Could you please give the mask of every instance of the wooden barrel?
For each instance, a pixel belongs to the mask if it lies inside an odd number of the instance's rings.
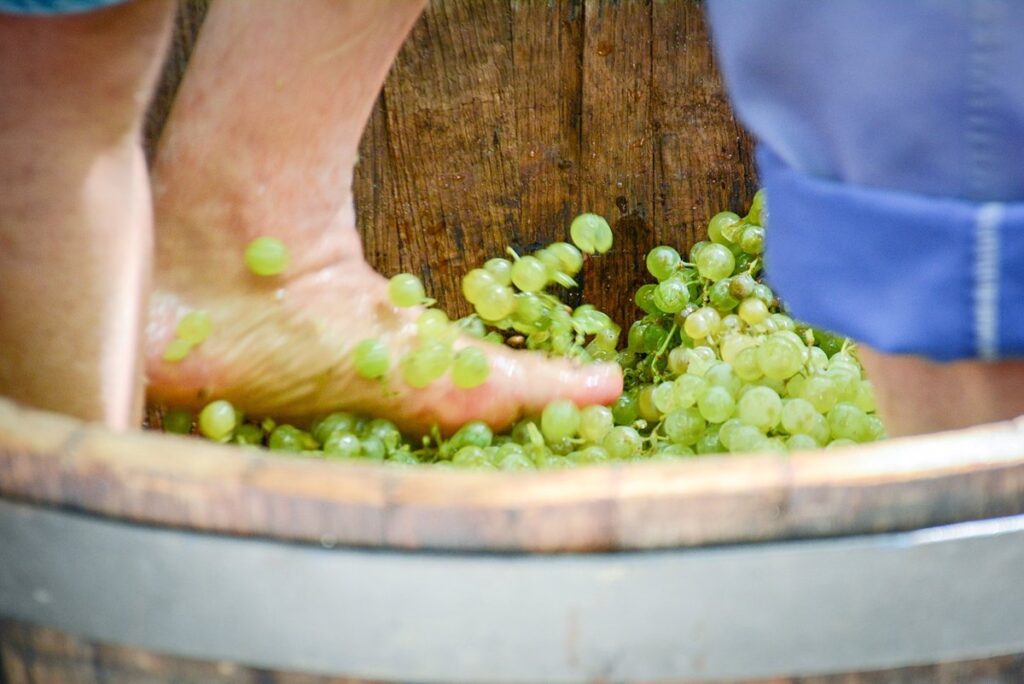
[[[459,472],[287,458],[162,434],[122,434],[0,401],[0,678],[1,682],[591,682],[646,681],[901,682],[1024,681],[1024,423],[1020,420],[950,433],[785,458],[774,456],[707,457],[679,463],[621,464],[539,473]],[[355,186],[367,257],[382,271],[416,271],[453,311],[458,274],[505,249],[562,238],[567,220],[582,209],[605,213],[617,227],[616,249],[587,272],[583,294],[622,321],[636,316],[629,294],[640,283],[642,253],[657,243],[693,244],[714,211],[744,207],[754,188],[749,141],[732,119],[714,68],[699,5],[691,1],[445,1],[432,3],[399,57],[366,132]],[[156,131],[202,16],[202,3],[187,3],[150,130]]]

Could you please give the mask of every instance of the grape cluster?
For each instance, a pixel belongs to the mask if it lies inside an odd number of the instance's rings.
[[[613,460],[675,459],[722,452],[787,451],[849,445],[884,438],[885,428],[875,412],[874,395],[851,342],[793,320],[760,275],[766,213],[764,191],[758,191],[746,216],[721,211],[708,223],[708,239],[692,245],[686,259],[672,246],[657,246],[646,257],[646,268],[655,281],[639,287],[634,300],[644,315],[629,328],[623,349],[619,350],[620,328],[605,314],[587,303],[572,309],[551,293],[550,286],[574,287],[586,254],[605,253],[612,245],[612,232],[605,219],[589,213],[577,217],[569,228],[573,244],[558,242],[528,255],[492,259],[464,276],[461,290],[476,312],[453,323],[439,308],[425,308],[417,319],[417,346],[398,362],[404,383],[423,388],[451,370],[452,384],[467,389],[485,382],[490,370],[483,350],[472,346],[453,351],[457,332],[580,360],[617,361],[624,370],[625,390],[612,406],[578,406],[564,399],[550,403],[539,416],[526,417],[505,434],[495,434],[483,421],[468,422],[447,440],[437,432],[417,440],[402,435],[393,422],[341,412],[324,417],[306,430],[268,420],[248,421],[223,400],[206,405],[196,422],[188,412],[170,411],[163,415],[164,430],[186,434],[194,429],[209,439],[327,458],[350,458],[509,470],[560,467]],[[387,347],[377,339],[366,339],[354,348],[355,371],[367,379],[383,379],[392,367]],[[432,306],[418,277],[401,273],[389,281],[389,298],[397,307]]]

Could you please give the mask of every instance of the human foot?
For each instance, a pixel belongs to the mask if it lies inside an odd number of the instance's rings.
[[[308,0],[302,3],[253,0],[245,3],[213,3],[157,152],[153,181],[157,223],[155,285],[148,331],[147,366],[151,399],[194,406],[215,397],[227,398],[246,411],[292,417],[345,408],[385,415],[409,430],[424,430],[435,422],[446,429],[478,416],[498,427],[561,396],[582,404],[612,401],[622,388],[618,367],[594,366],[583,368],[478,342],[490,358],[491,374],[485,385],[459,391],[445,378],[420,391],[407,387],[397,375],[397,361],[415,342],[413,310],[397,310],[386,301],[385,281],[365,264],[356,230],[350,187],[359,139],[386,71],[424,2],[365,3],[358,0]],[[181,362],[169,363],[161,359],[179,317],[194,307],[208,310],[213,324],[212,335]],[[242,254],[250,240],[269,234],[286,242],[293,261],[281,276],[261,279],[245,270]],[[380,338],[391,348],[392,370],[386,388],[353,373],[351,348],[368,337]]]

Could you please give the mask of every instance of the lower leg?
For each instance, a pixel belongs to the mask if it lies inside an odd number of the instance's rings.
[[[139,425],[141,377],[138,350],[141,316],[150,259],[151,211],[146,167],[139,140],[144,111],[158,74],[173,18],[173,4],[167,0],[135,2],[83,15],[49,18],[0,16],[0,197],[0,393],[28,404],[106,423],[117,430]]]
[[[915,357],[880,353],[860,345],[859,356],[875,388],[880,411],[890,435],[899,436],[954,429],[1011,418],[1024,414],[1024,361],[938,363]]]
[[[293,416],[346,408],[387,415],[409,429],[422,429],[435,422],[449,428],[476,416],[500,425],[556,396],[567,395],[581,402],[611,401],[622,387],[617,369],[595,368],[586,371],[488,345],[493,370],[491,380],[472,391],[457,390],[444,379],[419,392],[404,385],[396,373],[389,381],[390,393],[354,374],[349,352],[362,339],[375,336],[391,346],[393,361],[415,344],[414,310],[397,310],[387,301],[385,281],[364,262],[356,228],[351,185],[360,136],[391,61],[422,8],[423,0],[375,3],[352,0],[305,0],[301,3],[254,0],[244,3],[216,3],[212,6],[158,150],[154,173],[157,218],[156,287],[148,328],[150,397],[166,403],[198,405],[213,397],[227,398],[249,412]],[[262,280],[245,271],[242,255],[247,242],[264,234],[284,240],[293,257],[282,276]],[[180,362],[168,363],[160,358],[184,310],[206,308],[214,326],[211,336]]]

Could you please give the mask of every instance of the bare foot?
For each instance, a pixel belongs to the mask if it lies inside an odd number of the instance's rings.
[[[154,172],[157,237],[155,286],[148,329],[147,370],[151,400],[193,406],[221,397],[254,414],[305,416],[342,408],[386,416],[408,430],[421,431],[435,423],[448,430],[472,418],[483,418],[496,427],[509,424],[522,412],[537,411],[553,398],[566,397],[580,404],[611,402],[620,392],[623,383],[618,366],[577,366],[474,341],[488,352],[493,370],[486,384],[468,391],[457,389],[445,378],[420,391],[401,382],[396,361],[415,344],[414,310],[398,310],[387,301],[385,280],[365,264],[355,227],[350,184],[359,138],[391,60],[421,8],[421,0],[370,4],[356,0],[315,0],[284,4],[274,0],[255,0],[245,3],[213,3],[158,151]],[[214,326],[210,337],[180,362],[166,363],[161,357],[180,317],[195,307],[209,311]],[[282,276],[261,279],[244,269],[243,252],[250,239],[269,234],[287,243],[293,260]],[[385,389],[356,375],[351,360],[352,347],[372,336],[390,345],[393,369]]]
[[[886,354],[859,345],[858,354],[875,389],[880,413],[891,436],[900,436],[954,429],[1012,418],[1024,414],[1024,361],[981,362],[977,361],[964,361],[953,363],[937,363],[911,356]]]

